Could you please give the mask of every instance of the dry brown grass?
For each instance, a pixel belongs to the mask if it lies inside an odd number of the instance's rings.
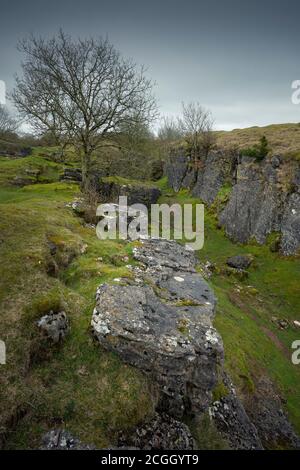
[[[276,124],[263,127],[254,127],[242,129],[235,129],[231,131],[217,131],[216,134],[218,147],[229,149],[235,148],[240,149],[250,147],[258,143],[260,138],[265,135],[268,140],[271,150],[273,154],[280,154],[288,157],[292,157],[300,160],[300,123],[289,123],[287,124]]]

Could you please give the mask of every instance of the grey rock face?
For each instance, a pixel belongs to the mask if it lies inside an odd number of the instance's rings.
[[[257,170],[257,167],[250,160],[239,166],[239,170],[237,183],[232,190],[230,199],[225,209],[220,215],[219,220],[222,225],[224,225],[226,232],[231,238],[245,244],[253,233],[259,216],[261,202],[263,198],[263,186],[261,178]]]
[[[209,413],[221,435],[229,442],[231,448],[237,450],[254,450],[263,448],[255,426],[251,422],[231,383],[227,377],[227,383],[229,390],[229,394],[218,401],[214,402],[209,409]]]
[[[281,447],[285,448],[300,449],[300,439],[296,434],[291,425],[285,413],[282,408],[282,403],[280,397],[267,377],[262,377],[257,384],[255,393],[251,400],[249,399],[245,405],[248,415],[255,426],[265,448]]]
[[[206,159],[200,161],[197,169],[191,167],[187,159],[183,152],[171,157],[166,166],[166,174],[169,179],[169,184],[177,191],[181,188],[191,189],[194,196],[198,197],[209,205],[213,203],[220,189],[227,183],[232,184],[232,190],[228,201],[224,209],[219,215],[219,224],[224,227],[227,234],[231,239],[240,243],[247,243],[252,237],[260,244],[266,243],[268,235],[277,232],[282,238],[280,249],[283,254],[288,255],[296,254],[300,247],[299,231],[300,193],[300,172],[299,163],[286,161],[277,155],[258,163],[251,157],[243,156],[239,162],[235,154],[223,152],[211,152]]]
[[[277,168],[281,165],[282,161],[281,156],[279,155],[274,155],[271,159],[271,163],[273,168]]]
[[[152,420],[141,425],[130,435],[123,433],[119,434],[118,445],[119,448],[130,447],[147,450],[153,449],[174,450],[192,450],[196,447],[194,441],[188,427],[184,424],[165,414],[159,415],[157,412]]]
[[[300,237],[299,233],[300,223],[300,196],[298,192],[293,193],[289,196],[287,191],[282,186],[282,177],[280,173],[282,166],[280,163],[280,169],[274,168],[274,162],[266,162],[262,165],[258,165],[249,159],[245,158],[239,166],[239,171],[237,183],[233,188],[229,202],[221,214],[219,219],[221,223],[225,228],[227,234],[234,240],[245,243],[253,236],[258,243],[265,243],[268,235],[274,232],[281,232],[282,237],[281,246],[281,251],[287,255],[296,253],[300,245]]]
[[[65,338],[69,330],[69,323],[65,312],[53,313],[55,312],[51,311],[47,315],[43,316],[38,322],[38,326],[42,333],[50,340],[54,343],[57,343]]]
[[[199,198],[208,204],[212,204],[218,193],[226,181],[231,179],[233,168],[234,156],[229,154],[223,154],[220,152],[211,152],[208,156],[202,168],[199,169],[196,184],[193,189],[193,195]]]
[[[192,190],[196,183],[198,174],[197,170],[195,169],[193,165],[189,164],[188,165],[187,170],[181,184],[181,187],[187,189],[188,189]]]
[[[96,448],[91,445],[87,445],[80,442],[80,440],[72,436],[68,431],[61,429],[53,429],[46,433],[43,437],[41,450],[91,450]]]
[[[220,337],[212,325],[215,306],[215,298],[208,285],[195,271],[195,263],[194,254],[187,251],[176,243],[162,240],[144,241],[141,248],[136,248],[134,255],[141,265],[133,268],[135,280],[127,284],[125,279],[118,285],[102,285],[97,289],[96,304],[92,318],[92,328],[96,337],[102,346],[109,350],[116,351],[124,361],[138,368],[150,376],[158,386],[160,393],[159,409],[167,412],[174,417],[180,417],[185,413],[194,414],[207,408],[211,399],[211,392],[216,383],[218,365],[222,364],[223,356],[223,345]]]
[[[282,226],[281,232],[282,230],[281,248],[282,252],[286,255],[291,255],[295,253],[299,250],[300,244],[300,193],[293,193],[289,198],[283,215]]]
[[[237,255],[227,259],[227,265],[236,269],[246,269],[251,265],[252,261],[252,260],[249,256],[243,255]]]
[[[181,153],[180,150],[176,155],[172,154],[170,160],[166,163],[165,168],[165,174],[168,178],[169,184],[176,193],[183,187],[183,181],[187,173],[188,169],[188,161],[182,149]]]
[[[108,202],[113,203],[117,203],[119,196],[127,196],[127,201],[128,205],[137,204],[143,204],[149,208],[151,205],[156,203],[161,193],[157,187],[140,184],[120,184],[116,182],[106,181],[104,178],[99,187],[99,192],[102,197]]]

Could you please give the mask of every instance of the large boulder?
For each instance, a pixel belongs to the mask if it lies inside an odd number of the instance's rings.
[[[245,255],[238,255],[228,258],[226,262],[228,266],[229,266],[236,269],[242,270],[246,269],[251,265],[252,261],[252,257]]]
[[[146,240],[135,250],[134,256],[140,265],[132,268],[134,279],[122,279],[115,285],[101,284],[97,290],[96,303],[91,322],[93,331],[100,344],[106,349],[117,352],[124,361],[136,367],[151,377],[158,386],[160,398],[158,408],[177,418],[187,413],[193,415],[205,410],[211,401],[211,393],[217,381],[217,368],[222,365],[223,355],[223,345],[220,337],[212,325],[216,302],[213,293],[208,285],[195,270],[196,261],[193,253],[174,242],[162,240]]]

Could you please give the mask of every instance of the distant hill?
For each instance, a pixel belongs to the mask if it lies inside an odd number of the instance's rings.
[[[216,131],[217,139],[217,143],[219,147],[228,148],[238,148],[240,149],[252,146],[257,143],[262,135],[265,135],[268,140],[273,153],[284,155],[288,157],[292,157],[300,160],[300,123],[289,123],[285,124],[275,124],[262,127],[255,126],[253,127],[242,129],[235,129],[231,131]]]

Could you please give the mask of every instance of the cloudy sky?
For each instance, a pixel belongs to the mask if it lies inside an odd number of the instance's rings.
[[[300,4],[299,0],[188,0],[106,0],[28,0],[24,1],[0,0],[0,79],[5,81],[9,91],[13,86],[15,73],[20,71],[21,56],[16,49],[17,40],[31,33],[52,36],[61,27],[73,36],[86,36],[107,35],[112,43],[125,55],[148,67],[148,75],[156,81],[155,92],[157,96],[161,113],[167,115],[175,115],[180,112],[181,102],[197,101],[211,110],[214,116],[216,128],[225,129],[286,122],[300,122],[300,106],[291,103],[291,83],[300,78]]]

